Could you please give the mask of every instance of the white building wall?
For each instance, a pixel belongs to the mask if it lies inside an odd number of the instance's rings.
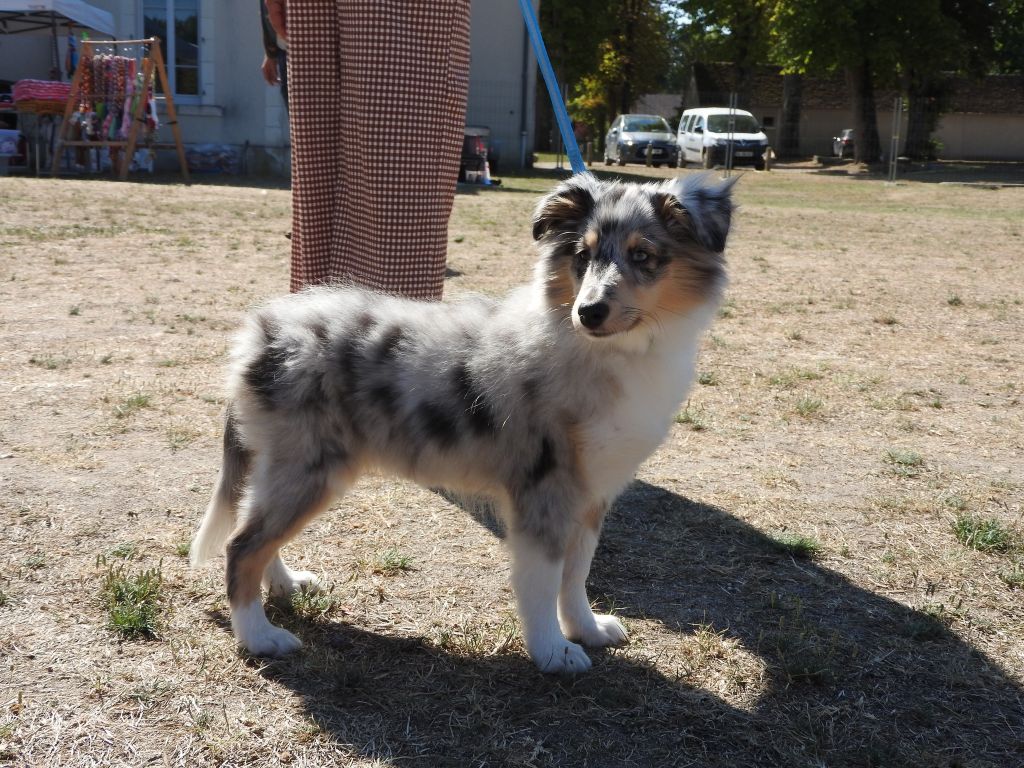
[[[200,95],[196,103],[175,103],[185,144],[224,144],[246,150],[249,171],[287,173],[289,153],[288,120],[279,88],[266,85],[260,69],[263,56],[261,22],[256,0],[200,0]],[[518,4],[510,0],[473,0],[471,14],[471,65],[467,124],[489,126],[493,145],[504,168],[519,167],[524,147],[532,147],[535,67]],[[0,36],[0,78],[15,80],[26,78],[46,79],[51,65],[49,36],[34,35]],[[114,15],[117,39],[139,39],[144,34],[140,0],[88,0]],[[63,34],[59,42],[59,61],[63,64],[67,40]],[[177,167],[173,153],[168,153],[169,168]],[[525,95],[523,56],[527,56]],[[422,149],[414,149],[416,156],[429,157]],[[161,132],[161,140],[169,138],[167,130]]]
[[[490,130],[492,153],[499,155],[500,168],[521,168],[524,151],[528,155],[533,146],[534,120],[534,97],[537,68],[518,3],[511,0],[473,0],[471,14],[471,68],[466,120],[467,126],[487,126]]]

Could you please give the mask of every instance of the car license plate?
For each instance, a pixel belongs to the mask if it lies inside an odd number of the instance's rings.
[[[753,156],[753,152],[751,151],[738,151],[734,154],[738,157],[751,157]]]
[[[664,150],[659,148],[654,148],[652,154],[655,155],[660,155],[664,154]]]

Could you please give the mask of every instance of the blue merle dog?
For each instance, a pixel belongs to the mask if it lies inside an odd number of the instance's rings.
[[[476,298],[451,304],[417,302],[352,287],[312,289],[272,301],[254,313],[234,345],[221,473],[191,551],[196,565],[226,546],[226,580],[234,634],[252,654],[278,656],[301,646],[297,637],[265,618],[260,587],[282,594],[317,586],[313,573],[292,570],[281,560],[279,549],[369,469],[384,469],[430,486],[490,497],[503,521],[511,560],[511,579],[526,647],[533,661],[545,672],[580,672],[592,664],[582,648],[623,644],[628,634],[615,617],[593,613],[585,583],[606,510],[665,436],[693,378],[700,337],[712,320],[726,282],[723,255],[733,209],[730,183],[713,185],[700,175],[644,185],[601,181],[586,173],[564,182],[538,204],[532,225],[540,256],[532,283],[499,300]]]

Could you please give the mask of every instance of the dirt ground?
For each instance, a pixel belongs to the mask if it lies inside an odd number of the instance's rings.
[[[1024,187],[938,182],[984,180],[984,175],[920,173],[892,187],[868,174],[831,171],[747,173],[736,189],[740,207],[728,251],[731,279],[728,300],[704,346],[699,379],[667,442],[644,466],[611,515],[591,575],[591,595],[627,623],[633,642],[623,649],[593,653],[594,670],[574,680],[537,674],[518,640],[502,545],[488,527],[441,495],[383,477],[366,480],[290,546],[290,560],[319,572],[333,588],[326,599],[275,607],[272,615],[306,640],[302,652],[284,661],[264,661],[239,654],[228,627],[221,563],[191,573],[185,553],[218,469],[225,349],[246,308],[287,288],[288,189],[234,184],[116,183],[100,180],[0,178],[0,524],[0,764],[22,766],[952,766],[999,768],[1024,765],[1024,545]],[[531,275],[530,211],[556,176],[539,174],[457,196],[450,234],[449,299],[474,291],[500,293]],[[111,570],[130,575],[154,568],[163,579],[156,639],[124,639],[112,630],[100,590]],[[952,523],[964,515],[982,516],[1018,538],[1001,551],[980,552],[958,541]]]

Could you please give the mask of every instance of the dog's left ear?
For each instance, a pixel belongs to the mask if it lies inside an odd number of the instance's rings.
[[[679,238],[693,238],[710,251],[717,253],[724,251],[730,227],[734,204],[731,197],[732,187],[740,177],[733,177],[718,184],[709,184],[707,174],[701,174],[678,178],[662,185],[652,198],[656,210],[670,233]]]
[[[574,176],[564,182],[551,194],[542,200],[535,211],[533,219],[533,238],[538,241],[550,233],[578,231],[581,225],[593,208],[600,183],[595,177],[588,173],[581,173]]]

